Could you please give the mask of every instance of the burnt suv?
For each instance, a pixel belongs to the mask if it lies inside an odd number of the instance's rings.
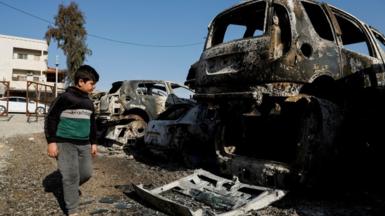
[[[245,1],[218,14],[209,25],[208,35],[201,58],[190,67],[185,84],[196,91],[194,96],[198,105],[172,123],[173,134],[157,134],[160,130],[164,125],[154,122],[149,128],[147,140],[149,145],[160,146],[174,146],[193,155],[188,161],[198,163],[205,160],[195,158],[208,155],[210,165],[215,164],[221,173],[238,176],[242,182],[272,186],[284,187],[292,182],[312,185],[315,181],[330,180],[331,167],[337,167],[347,174],[354,176],[356,169],[373,171],[374,167],[368,168],[370,164],[378,164],[383,148],[381,133],[384,117],[384,83],[385,38],[382,33],[346,12],[327,4],[308,0],[254,0]],[[357,156],[363,160],[356,160]]]

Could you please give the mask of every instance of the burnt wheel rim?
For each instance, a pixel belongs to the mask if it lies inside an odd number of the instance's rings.
[[[128,131],[132,136],[134,138],[139,138],[144,136],[146,130],[147,124],[144,120],[134,120],[128,124]]]

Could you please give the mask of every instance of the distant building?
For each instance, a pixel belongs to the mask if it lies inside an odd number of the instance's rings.
[[[56,72],[55,68],[48,68],[48,45],[45,40],[41,40],[19,37],[4,35],[0,35],[0,81],[10,81],[10,91],[11,95],[16,95],[25,96],[27,85],[27,81],[31,81],[48,84],[53,86],[55,83],[55,74]],[[64,73],[59,71],[58,76],[58,88],[60,89],[64,88]]]

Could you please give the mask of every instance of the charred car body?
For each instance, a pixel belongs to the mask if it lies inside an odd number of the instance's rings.
[[[90,97],[93,102],[95,110],[95,113],[98,114],[100,113],[100,100],[102,96],[106,95],[107,92],[93,92],[90,96]]]
[[[214,164],[220,173],[237,176],[242,182],[268,186],[286,187],[298,184],[310,186],[324,180],[336,181],[330,174],[333,166],[336,173],[343,173],[356,177],[356,169],[367,170],[367,174],[376,173],[383,148],[381,132],[384,118],[384,84],[385,37],[380,32],[349,14],[330,5],[308,0],[255,0],[243,2],[217,15],[211,23],[204,49],[199,61],[192,65],[187,76],[186,85],[195,90],[195,95],[198,105],[179,114],[174,115],[172,110],[150,123],[145,138],[146,145],[152,148],[172,149],[182,152],[186,161],[195,165],[207,160],[210,165]]]
[[[152,119],[165,110],[166,106],[181,103],[194,103],[189,99],[192,93],[187,87],[170,81],[154,80],[128,80],[122,81],[114,82],[109,92],[100,97],[99,102],[94,102],[98,105],[97,122],[99,137],[102,141],[115,142],[122,144],[126,144],[128,140],[134,140],[143,136],[147,126],[147,122]]]

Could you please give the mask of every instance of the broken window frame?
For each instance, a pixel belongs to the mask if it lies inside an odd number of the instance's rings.
[[[146,96],[161,97],[168,97],[166,96],[170,93],[169,92],[165,83],[146,83],[142,82],[144,83],[138,83],[136,89],[137,94]]]
[[[342,35],[338,35],[341,43],[340,45],[342,49],[348,50],[355,53],[365,56],[377,58],[379,57],[376,54],[375,49],[369,35],[364,27],[361,22],[356,19],[352,16],[334,7],[330,7],[332,14],[335,18],[337,22],[338,27]],[[356,29],[355,32],[361,34],[362,39],[360,41],[357,34],[351,34],[352,28],[353,27]],[[357,49],[352,45],[360,45],[364,49],[366,48],[367,54],[359,49]],[[357,38],[343,38],[347,35],[353,35]],[[346,41],[350,39],[351,40],[357,40],[352,42]],[[345,20],[345,24],[341,22]],[[365,44],[367,46],[364,48]]]
[[[176,95],[179,98],[192,99],[193,97],[194,92],[190,90],[190,89],[185,86],[179,85],[171,85],[171,88],[173,92],[172,93]]]
[[[215,18],[212,22],[210,26],[208,39],[207,39],[205,47],[207,49],[222,44],[245,39],[248,38],[256,38],[264,36],[267,34],[267,25],[268,21],[267,20],[268,16],[269,4],[264,0],[253,2],[247,4],[241,5],[230,10],[222,13]],[[250,10],[251,5],[256,5],[259,4],[264,4],[264,17],[262,25],[262,30],[257,28],[254,30],[253,34],[258,30],[260,30],[262,33],[255,36],[249,37],[245,34],[248,33],[247,27],[242,38],[235,39],[228,41],[224,41],[228,27],[231,23],[230,21],[226,21],[227,24],[220,24],[220,22],[224,22],[223,20],[230,16],[234,13],[236,14],[240,14],[240,10],[245,9]],[[223,26],[226,25],[226,27]],[[256,7],[258,6],[253,6]]]
[[[369,27],[369,28],[372,33],[374,37],[374,40],[377,46],[379,52],[378,55],[380,55],[384,63],[385,63],[385,36],[380,32],[376,29],[372,27]]]

